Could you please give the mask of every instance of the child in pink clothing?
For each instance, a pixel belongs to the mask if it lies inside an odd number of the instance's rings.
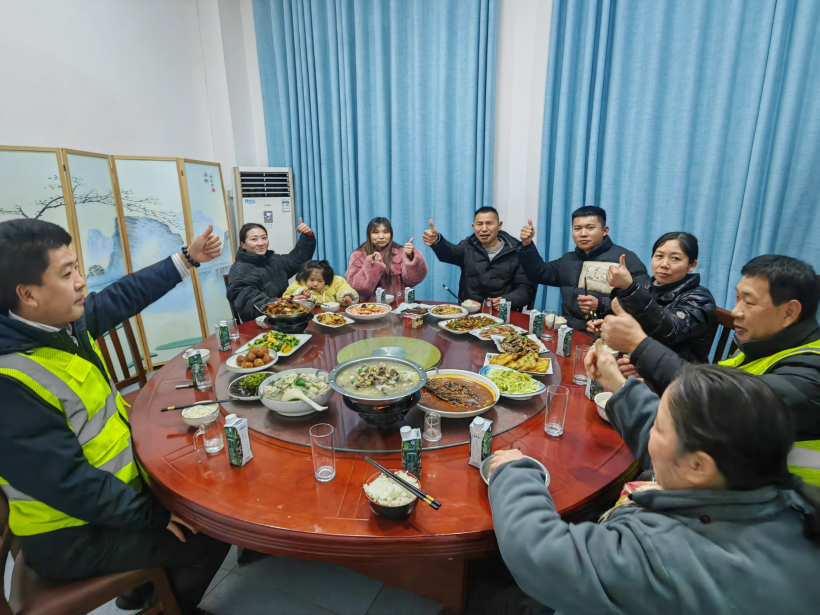
[[[375,291],[378,286],[384,288],[387,294],[391,294],[398,298],[398,292],[409,286],[413,287],[422,282],[429,268],[422,254],[413,244],[413,237],[403,246],[393,243],[393,229],[388,219],[379,216],[369,222],[366,233],[367,239],[358,249],[351,254],[347,271],[345,277],[352,288],[358,292],[362,302],[375,300]]]

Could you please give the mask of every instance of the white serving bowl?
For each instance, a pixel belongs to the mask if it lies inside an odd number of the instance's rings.
[[[207,349],[193,349],[195,350],[199,350],[203,363],[207,363],[211,355],[211,351]],[[182,353],[182,357],[187,363],[188,359],[188,350]]]
[[[213,405],[215,409],[212,413],[204,417],[192,418],[185,417],[185,413],[188,408],[182,410],[181,413],[183,421],[188,425],[196,429],[205,424],[213,421],[218,417],[219,409],[219,404],[212,404],[208,402],[204,402],[200,405],[208,406],[209,405]]]
[[[610,422],[606,414],[605,407],[605,403],[612,397],[613,393],[611,392],[604,392],[597,394],[594,398],[599,416],[605,421]]]
[[[357,321],[362,321],[377,320],[388,316],[391,312],[391,308],[388,304],[376,304],[379,305],[388,308],[381,313],[377,314],[364,315],[360,314],[355,314],[350,311],[351,310],[362,304],[363,303],[358,304],[354,304],[348,307],[345,311],[347,316]],[[369,304],[375,304],[377,302],[362,302]]]
[[[389,304],[392,304],[395,300],[395,296],[391,294],[386,294],[385,297],[385,302]]]
[[[328,302],[320,304],[320,309],[324,312],[328,312],[333,313],[338,312],[340,308],[340,304],[336,302]]]
[[[316,410],[306,402],[301,400],[293,401],[277,401],[266,398],[262,393],[264,387],[271,385],[275,381],[290,374],[301,373],[313,373],[323,377],[326,382],[328,381],[328,371],[311,368],[297,368],[295,369],[281,371],[264,380],[260,385],[260,399],[264,406],[282,415],[293,417],[304,416],[316,412]],[[316,403],[325,407],[335,392],[331,386],[326,392],[311,399]]]
[[[427,306],[429,310],[428,314],[440,320],[459,318],[468,315],[468,309],[461,306],[452,304],[441,304],[443,305],[447,305],[455,307],[459,309],[459,313],[449,314],[437,314],[432,311],[436,308],[440,305]]]
[[[481,307],[481,306],[480,302],[473,306],[462,303],[459,307],[466,309],[469,314],[473,314],[479,311]]]

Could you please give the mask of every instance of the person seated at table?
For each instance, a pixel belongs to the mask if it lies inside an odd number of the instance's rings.
[[[585,206],[572,211],[572,237],[576,247],[574,251],[567,253],[560,258],[549,262],[543,260],[533,242],[534,230],[531,219],[522,229],[520,235],[521,242],[518,252],[524,271],[533,283],[559,287],[562,295],[562,314],[573,329],[585,331],[591,314],[602,315],[609,311],[611,287],[603,283],[604,265],[591,266],[594,271],[590,271],[590,262],[610,264],[617,264],[623,256],[626,268],[635,282],[642,285],[650,283],[646,268],[634,253],[613,243],[609,235],[605,210],[595,206]]]
[[[529,596],[528,613],[704,613],[814,613],[820,603],[820,585],[815,581],[820,567],[820,492],[788,472],[787,459],[794,435],[791,416],[781,400],[764,381],[739,370],[709,365],[693,365],[682,371],[661,398],[635,378],[624,379],[611,353],[592,350],[587,357],[588,374],[616,392],[605,406],[607,416],[637,460],[650,470],[652,482],[628,482],[616,505],[596,522],[569,524],[560,518],[540,467],[516,450],[497,451],[492,462],[489,495],[500,553],[522,594],[495,592],[519,606]],[[515,612],[494,604],[488,610],[489,594],[477,612]]]
[[[299,300],[312,300],[318,303],[336,302],[343,306],[348,306],[359,301],[358,294],[343,277],[334,274],[332,267],[327,260],[310,260],[303,264],[296,274],[294,282],[288,287],[282,296]]]
[[[406,287],[414,287],[423,281],[428,271],[426,260],[418,248],[413,245],[414,237],[402,246],[393,241],[393,229],[389,219],[382,217],[376,217],[369,222],[366,229],[366,240],[351,254],[345,277],[352,288],[357,291],[362,302],[375,301],[375,290],[380,287],[398,299]]]
[[[735,340],[739,347],[739,354],[719,364],[737,368],[757,376],[773,389],[794,415],[799,451],[795,451],[793,469],[811,483],[820,485],[820,430],[820,330],[816,318],[820,290],[815,272],[811,266],[795,258],[777,255],[765,255],[754,258],[741,269],[742,277],[736,288],[736,303],[733,309]],[[631,354],[631,364],[622,359],[622,369],[627,376],[636,372],[658,393],[662,393],[687,361],[663,344],[649,337],[635,318],[622,310],[614,301],[615,313],[605,318],[601,328],[602,339],[613,349]],[[806,458],[815,452],[818,459],[812,462]]]
[[[197,605],[227,553],[229,546],[196,531],[190,524],[166,509],[142,483],[133,451],[126,407],[113,382],[94,339],[144,310],[188,277],[192,265],[211,261],[220,255],[221,242],[210,226],[182,252],[120,279],[101,291],[82,296],[87,283],[81,276],[69,233],[57,225],[39,220],[27,219],[0,222],[0,386],[0,486],[10,504],[9,528],[18,537],[27,565],[46,581],[63,583],[116,572],[163,566],[183,614],[198,613]],[[151,588],[141,588],[142,601],[117,601],[124,608],[140,609]]]
[[[635,317],[647,335],[667,346],[688,362],[708,363],[716,329],[717,307],[711,292],[700,284],[700,275],[693,272],[697,264],[698,252],[698,241],[693,235],[683,232],[670,232],[660,237],[653,246],[651,266],[654,275],[649,282],[642,284],[634,280],[625,263],[625,256],[621,255],[619,265],[611,265],[607,273],[607,283],[614,288],[611,297],[616,298],[624,311]],[[587,322],[587,332],[596,333],[601,327],[603,319]]]
[[[431,247],[441,262],[453,264],[461,268],[458,296],[459,301],[471,300],[481,302],[488,299],[492,301],[493,309],[497,310],[501,299],[509,301],[512,310],[519,311],[525,307],[534,305],[535,287],[525,274],[517,250],[520,242],[501,230],[503,224],[496,209],[491,207],[482,207],[475,212],[473,226],[474,233],[455,245],[446,240],[435,227],[432,218],[423,234],[423,242]]]
[[[302,264],[311,259],[316,247],[315,233],[300,219],[300,223],[295,230],[301,235],[294,248],[287,254],[278,254],[268,249],[269,241],[265,227],[255,223],[246,223],[239,231],[240,247],[235,256],[235,263],[230,269],[227,297],[241,319],[247,321],[255,319],[259,314],[255,306],[262,308],[269,302],[281,297],[287,288],[289,278],[296,274]]]

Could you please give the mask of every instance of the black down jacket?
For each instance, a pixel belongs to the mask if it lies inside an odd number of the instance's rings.
[[[499,231],[498,236],[505,244],[500,253],[490,261],[486,251],[474,234],[455,245],[446,240],[440,234],[438,242],[431,247],[441,262],[457,265],[461,268],[458,297],[461,302],[468,299],[480,302],[487,298],[502,297],[510,302],[512,310],[519,311],[525,306],[532,307],[535,295],[535,285],[529,280],[520,263],[517,249],[521,243],[504,231]]]
[[[316,246],[315,236],[302,234],[293,250],[289,254],[280,255],[270,250],[261,256],[241,249],[237,251],[235,261],[230,271],[227,298],[243,321],[253,320],[259,314],[253,305],[261,306],[282,296],[288,286],[288,279],[295,275],[301,265],[312,257]]]
[[[524,247],[521,243],[518,251],[522,266],[532,282],[549,286],[560,287],[562,298],[562,314],[567,320],[567,324],[577,330],[586,331],[585,316],[578,304],[578,296],[584,294],[597,297],[599,301],[598,317],[602,317],[610,308],[611,300],[608,295],[595,291],[579,289],[578,284],[585,261],[609,262],[617,264],[622,254],[626,256],[626,265],[634,280],[639,283],[649,283],[649,277],[645,267],[637,256],[632,252],[616,245],[606,236],[600,244],[590,251],[589,255],[579,248],[553,261],[544,262],[533,242]]]
[[[711,292],[700,284],[700,274],[689,273],[681,281],[667,285],[655,285],[654,278],[648,283],[634,283],[625,290],[614,289],[611,298],[617,297],[622,307],[638,321],[646,334],[667,346],[688,362],[707,363],[716,330],[717,307]]]

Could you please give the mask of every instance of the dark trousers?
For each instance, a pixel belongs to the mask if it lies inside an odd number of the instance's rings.
[[[57,582],[70,582],[111,573],[158,567],[164,568],[173,592],[183,615],[194,613],[209,584],[227,555],[230,545],[200,533],[194,534],[182,527],[187,542],[182,542],[167,529],[128,531],[89,525],[85,525],[22,538],[20,542],[27,565],[46,581]]]
[[[467,615],[552,615],[554,610],[543,605],[522,591],[517,585],[512,575],[500,555],[471,563],[471,572],[472,579],[468,598],[467,607],[464,612]]]

